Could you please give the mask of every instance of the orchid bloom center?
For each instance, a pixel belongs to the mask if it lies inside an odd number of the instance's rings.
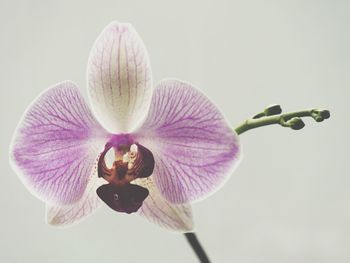
[[[114,184],[118,186],[123,186],[129,183],[135,179],[139,177],[140,170],[143,166],[141,153],[138,150],[138,146],[135,144],[133,144],[129,147],[123,145],[115,150],[115,160],[111,168],[108,168],[104,159],[106,154],[112,148],[107,147],[101,155],[99,161],[98,172],[98,176],[104,178],[108,182]],[[131,148],[128,151],[127,148]]]
[[[110,207],[114,210],[119,212],[132,213],[137,211],[142,205],[143,201],[147,198],[149,192],[146,188],[130,183],[137,178],[145,178],[149,176],[153,173],[154,165],[154,158],[152,153],[148,149],[141,145],[136,143],[130,144],[121,144],[115,145],[112,143],[107,143],[104,150],[101,154],[98,161],[98,176],[106,180],[109,183],[98,187],[97,192],[98,196]],[[114,150],[115,154],[115,158],[112,167],[108,168],[105,159],[106,155],[110,150]]]

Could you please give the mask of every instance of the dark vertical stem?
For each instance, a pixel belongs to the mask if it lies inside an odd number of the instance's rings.
[[[204,250],[201,245],[197,238],[196,234],[194,232],[190,232],[184,234],[187,240],[196,254],[201,263],[210,263],[210,261]]]

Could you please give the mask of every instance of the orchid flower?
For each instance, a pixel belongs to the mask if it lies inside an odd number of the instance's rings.
[[[16,129],[11,146],[11,161],[20,178],[31,193],[46,203],[46,219],[49,224],[57,226],[66,226],[79,221],[92,213],[104,203],[117,212],[136,213],[161,226],[178,231],[190,231],[193,227],[190,203],[207,197],[223,185],[238,164],[241,155],[238,137],[217,108],[202,92],[189,83],[172,79],[164,80],[154,87],[148,54],[142,40],[131,25],[122,23],[112,22],[103,31],[93,45],[87,67],[89,107],[75,84],[70,81],[65,81],[52,86],[46,90],[28,107]],[[112,152],[114,159],[111,166],[106,163],[107,154]]]

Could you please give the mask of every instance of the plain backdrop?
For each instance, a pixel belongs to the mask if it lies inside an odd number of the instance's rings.
[[[223,112],[233,127],[246,118],[258,112],[271,103],[280,103],[285,111],[314,107],[331,109],[331,120],[317,124],[311,119],[305,119],[306,127],[299,132],[275,126],[254,130],[240,136],[245,156],[240,166],[221,190],[209,198],[194,205],[196,231],[213,262],[268,263],[307,262],[350,262],[350,174],[349,164],[350,30],[350,1],[333,0],[325,1],[294,0],[290,1],[236,1],[232,0],[198,1],[179,0],[169,1],[156,0],[142,1],[87,1],[13,0],[0,2],[0,112],[1,116],[0,237],[0,262],[105,263],[130,262],[196,262],[196,258],[182,235],[169,232],[149,223],[140,217],[118,214],[105,207],[80,224],[67,229],[57,229],[47,226],[44,221],[44,204],[26,190],[8,163],[8,146],[15,127],[22,113],[35,97],[50,85],[68,79],[77,83],[86,98],[86,65],[90,49],[95,39],[106,25],[113,20],[132,23],[142,37],[150,53],[155,82],[167,77],[176,77],[193,83],[208,95]]]

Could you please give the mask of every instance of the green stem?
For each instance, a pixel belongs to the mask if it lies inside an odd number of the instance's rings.
[[[282,110],[279,105],[271,105],[262,112],[255,115],[251,118],[246,120],[235,129],[236,133],[239,135],[251,129],[274,124],[278,124],[284,127],[289,127],[295,130],[298,130],[304,127],[305,125],[301,118],[304,117],[312,117],[315,121],[320,122],[330,117],[330,112],[327,110],[322,110],[314,109],[304,110],[282,114],[281,115]],[[186,238],[196,254],[201,263],[206,263],[210,262],[208,257],[205,252],[205,251],[196,237],[195,233],[191,232],[192,233],[185,233]]]
[[[304,127],[305,125],[301,118],[304,117],[312,117],[315,121],[320,122],[330,117],[330,112],[327,110],[320,110],[316,109],[302,110],[294,112],[287,113],[281,114],[276,114],[272,111],[268,111],[273,107],[277,107],[274,105],[267,108],[264,112],[256,114],[254,117],[246,120],[237,127],[236,126],[235,130],[237,134],[241,134],[249,130],[260,127],[269,125],[278,124],[284,127],[289,127],[295,130],[298,130]]]

